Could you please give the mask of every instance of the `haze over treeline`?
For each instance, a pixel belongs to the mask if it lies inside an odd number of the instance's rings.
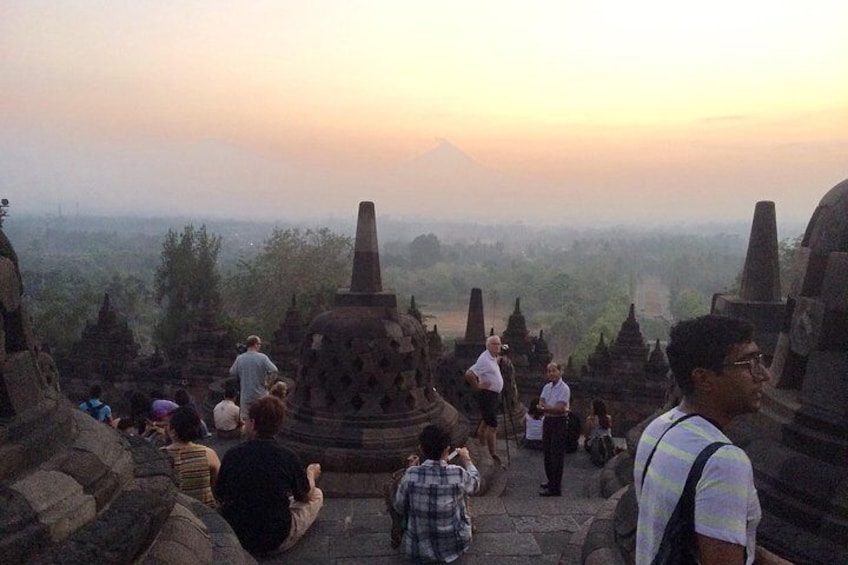
[[[812,214],[819,196],[845,178],[848,112],[846,2],[717,1],[706,5],[681,2],[496,2],[482,11],[477,3],[433,0],[424,6],[387,0],[294,2],[213,0],[163,3],[5,0],[0,13],[0,185],[20,211],[120,215],[200,214],[206,217],[274,220],[279,213],[318,221],[325,213],[343,217],[361,200],[376,200],[379,212],[400,217],[589,226],[612,222],[661,224],[670,221],[745,220],[757,200],[775,200],[780,217],[804,222]]]
[[[542,330],[557,358],[585,359],[601,334],[613,339],[633,302],[647,339],[663,339],[672,320],[707,312],[712,293],[734,291],[744,259],[750,225],[744,222],[694,226],[588,228],[440,222],[413,222],[377,216],[384,288],[396,290],[400,308],[405,311],[414,295],[429,328],[436,324],[449,345],[464,332],[470,288],[483,288],[486,327],[502,333],[518,298],[532,334]],[[25,286],[25,297],[40,335],[59,356],[66,354],[86,323],[93,321],[106,291],[146,352],[153,351],[167,304],[156,296],[166,256],[162,245],[178,250],[181,237],[196,237],[200,227],[221,246],[215,250],[214,285],[222,310],[222,319],[237,337],[257,332],[270,336],[279,325],[292,295],[298,296],[298,305],[306,317],[331,304],[335,289],[349,285],[355,218],[335,219],[322,224],[253,222],[216,219],[14,215],[14,207],[3,228],[18,253]],[[783,226],[781,249],[786,287],[795,247],[803,226]]]

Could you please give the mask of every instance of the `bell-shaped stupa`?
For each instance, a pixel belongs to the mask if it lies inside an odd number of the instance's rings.
[[[369,491],[370,480],[363,474],[391,472],[401,466],[404,457],[418,449],[418,433],[428,424],[438,424],[450,430],[455,445],[463,445],[468,435],[468,422],[435,391],[426,331],[419,321],[409,314],[399,313],[395,293],[382,288],[374,204],[362,201],[359,208],[351,286],[337,292],[333,309],[315,316],[306,330],[301,351],[301,369],[294,392],[290,397],[290,414],[283,432],[285,442],[307,462],[320,462],[323,468],[322,487],[331,492],[354,494]]]

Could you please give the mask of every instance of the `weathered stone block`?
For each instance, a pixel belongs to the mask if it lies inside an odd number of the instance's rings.
[[[52,540],[56,541],[64,539],[72,531],[94,518],[96,511],[95,499],[84,493],[81,485],[66,474],[54,471],[37,471],[15,483],[9,488],[22,494],[38,517],[38,520],[47,526]]]
[[[827,413],[836,416],[836,420],[848,413],[848,356],[845,351],[815,351],[810,354],[806,364],[806,374],[799,398],[801,402],[815,408],[821,409]]]

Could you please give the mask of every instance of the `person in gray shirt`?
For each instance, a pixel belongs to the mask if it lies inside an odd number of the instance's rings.
[[[277,367],[270,360],[267,355],[260,353],[262,343],[259,336],[252,335],[247,338],[245,344],[248,350],[238,356],[229,371],[229,375],[240,378],[240,410],[242,419],[246,419],[251,404],[267,394],[266,383],[266,374],[278,371]]]

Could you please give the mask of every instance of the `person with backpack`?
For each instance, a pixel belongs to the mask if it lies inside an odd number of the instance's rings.
[[[675,380],[682,394],[682,400],[676,407],[654,419],[645,429],[638,443],[634,465],[634,485],[638,508],[635,563],[641,565],[664,563],[737,564],[783,564],[788,562],[756,545],[756,532],[762,513],[754,482],[752,464],[746,453],[730,441],[722,430],[736,416],[759,411],[763,396],[763,384],[771,378],[760,349],[753,339],[753,326],[746,321],[714,315],[678,322],[671,330],[667,354]]]
[[[584,445],[585,450],[590,454],[590,460],[597,466],[602,467],[614,454],[614,444],[612,440],[612,416],[607,412],[606,403],[602,400],[597,398],[592,400],[592,412],[586,420],[584,431],[585,440]]]
[[[111,425],[112,421],[111,412],[111,408],[101,400],[102,392],[102,387],[99,385],[94,385],[90,387],[89,395],[89,399],[79,405],[79,409],[87,413],[96,420],[103,423]]]

